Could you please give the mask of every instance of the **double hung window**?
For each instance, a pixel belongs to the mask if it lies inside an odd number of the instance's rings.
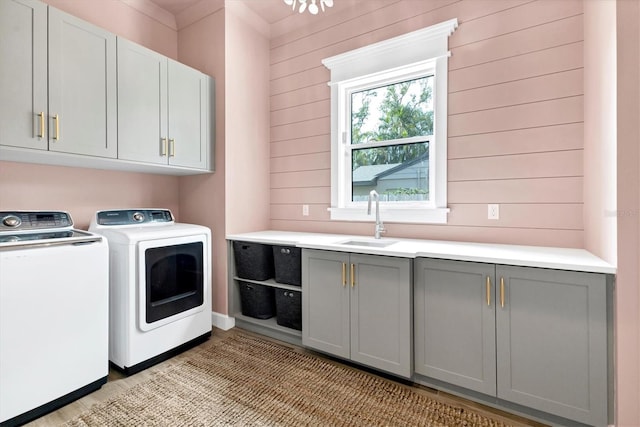
[[[453,20],[324,60],[323,64],[331,70],[332,104],[332,197],[331,218],[341,220],[371,220],[366,214],[366,206],[370,191],[375,190],[380,196],[381,207],[386,221],[428,223],[446,223],[446,158],[447,38],[456,27],[457,21]]]

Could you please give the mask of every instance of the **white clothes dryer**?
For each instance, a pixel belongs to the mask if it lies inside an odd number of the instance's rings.
[[[206,340],[211,334],[211,233],[209,228],[199,225],[176,223],[171,212],[165,209],[128,209],[101,211],[97,212],[88,230],[106,237],[109,243],[110,284],[109,361],[127,374],[136,373]]]

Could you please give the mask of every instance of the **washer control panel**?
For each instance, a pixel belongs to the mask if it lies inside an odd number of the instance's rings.
[[[166,209],[131,209],[129,210],[121,210],[101,211],[96,213],[96,223],[100,225],[108,226],[136,225],[140,224],[144,225],[148,224],[171,223],[175,220],[170,210]]]
[[[73,222],[70,216],[67,212],[59,211],[0,211],[0,232],[11,231],[19,231],[45,229],[60,228],[73,227]]]

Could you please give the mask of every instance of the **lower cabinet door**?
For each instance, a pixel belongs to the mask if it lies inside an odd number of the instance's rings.
[[[350,263],[353,267],[353,272],[350,304],[351,308],[351,359],[359,363],[409,378],[411,374],[411,259],[351,254]]]
[[[497,266],[496,271],[500,296],[504,303],[497,307],[497,381],[499,398],[556,415],[592,425],[607,426],[607,353],[606,276],[602,274],[584,273],[519,267]]]
[[[455,385],[490,395],[496,395],[495,337],[495,313],[496,305],[494,280],[495,268],[493,264],[419,258],[415,260],[414,303],[415,371],[420,374]]]
[[[303,345],[368,366],[408,378],[411,376],[411,259],[369,255],[359,255],[336,252],[304,249],[302,253],[302,339]]]
[[[350,332],[349,327],[350,321],[349,306],[350,288],[347,282],[349,255],[344,253],[304,249],[302,253],[302,337],[303,345],[344,358],[350,358]]]

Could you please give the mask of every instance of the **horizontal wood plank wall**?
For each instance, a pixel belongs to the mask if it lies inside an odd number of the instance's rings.
[[[373,234],[373,224],[330,221],[327,209],[330,205],[330,111],[329,72],[321,63],[322,59],[457,17],[459,26],[450,39],[449,83],[448,198],[451,211],[447,225],[414,225],[386,223],[389,236],[571,247],[583,247],[583,0],[384,0],[372,0],[330,15],[319,15],[314,24],[271,39],[271,228],[284,230],[360,234]],[[500,221],[487,220],[487,203],[500,203]],[[302,204],[310,205],[309,216],[302,216]]]

